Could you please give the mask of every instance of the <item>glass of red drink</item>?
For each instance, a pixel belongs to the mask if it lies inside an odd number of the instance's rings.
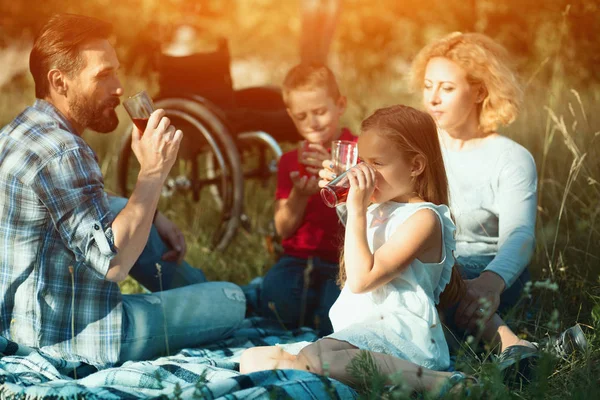
[[[130,97],[123,102],[124,107],[132,119],[133,122],[143,135],[146,128],[148,120],[155,108],[151,99],[146,91],[142,91]]]
[[[350,168],[338,176],[334,179],[326,186],[321,189],[320,193],[322,199],[327,206],[333,208],[342,203],[346,202],[350,186],[349,177],[348,179],[347,174]]]
[[[301,145],[298,151],[298,166],[299,176],[302,177],[307,176],[305,177],[310,177],[312,174],[306,170],[306,164],[302,163],[302,159],[303,153],[310,151],[310,142],[306,140],[305,140],[301,142]]]
[[[317,174],[309,172],[307,169],[307,165],[302,162],[302,158],[304,153],[308,152],[309,153],[311,152],[310,143],[307,139],[301,142],[300,147],[298,151],[298,169],[300,177],[306,176],[307,177],[315,176]],[[323,145],[322,143],[318,143],[319,145]]]

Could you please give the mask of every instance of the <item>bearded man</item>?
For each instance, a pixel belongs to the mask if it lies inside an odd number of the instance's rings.
[[[160,294],[122,295],[118,285],[134,268],[148,242],[162,186],[176,159],[182,136],[160,109],[153,113],[144,132],[133,128],[132,149],[140,164],[140,173],[132,195],[116,216],[111,211],[102,176],[95,154],[81,136],[86,127],[103,134],[113,131],[118,126],[117,107],[123,92],[118,75],[119,64],[116,53],[108,39],[111,34],[111,25],[94,18],[62,13],[51,18],[36,38],[30,57],[30,69],[35,83],[36,101],[0,131],[0,334],[20,344],[36,348],[50,356],[103,368],[131,360],[150,359],[163,353],[223,338],[239,325],[245,313],[245,298],[239,286],[224,282],[198,283],[165,291]],[[158,212],[155,222],[156,229],[176,251],[174,258],[182,257],[181,243],[173,224]]]

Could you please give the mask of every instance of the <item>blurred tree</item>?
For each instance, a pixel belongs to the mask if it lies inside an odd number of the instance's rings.
[[[372,2],[368,0],[344,0],[338,26],[337,45],[344,64],[350,64],[358,67],[366,74],[376,74],[386,68],[393,56],[411,59],[420,48],[433,39],[453,31],[475,31],[485,33],[497,40],[509,49],[524,70],[530,72],[538,68],[542,60],[553,56],[552,64],[559,63],[573,80],[584,82],[595,81],[600,83],[600,70],[596,67],[600,62],[600,38],[595,33],[595,27],[600,24],[600,3],[595,0],[504,0],[500,2],[489,0],[450,1],[442,0],[413,0]],[[553,68],[546,68],[540,76],[549,80]]]
[[[524,69],[535,70],[545,58],[553,57],[551,65],[560,64],[560,68],[545,68],[539,76],[545,80],[560,71],[581,82],[600,81],[600,40],[595,31],[600,21],[600,3],[596,0],[504,0],[500,2],[493,0],[379,0],[334,0],[318,2],[321,8],[338,1],[341,6],[333,47],[343,64],[357,66],[363,73],[374,74],[388,67],[393,58],[409,59],[425,44],[434,38],[452,31],[478,31],[488,34],[502,43],[517,57]],[[227,37],[234,57],[254,56],[267,59],[296,60],[300,55],[302,2],[317,0],[133,0],[114,2],[107,0],[89,0],[82,2],[67,0],[46,0],[33,7],[25,0],[3,1],[0,5],[0,45],[11,39],[36,32],[51,14],[58,12],[72,12],[96,16],[113,22],[123,63],[128,66],[141,62],[171,39],[176,28],[184,24],[195,28],[200,38],[208,43],[219,37]],[[318,40],[304,40],[303,48],[319,47]]]
[[[302,26],[300,42],[300,57],[302,62],[307,63],[327,63],[327,58],[332,39],[335,31],[340,11],[340,0],[301,0],[301,10]]]

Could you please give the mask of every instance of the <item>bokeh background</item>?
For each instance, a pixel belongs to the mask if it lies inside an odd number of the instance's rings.
[[[279,85],[288,69],[299,61],[303,42],[306,50],[321,45],[311,29],[302,29],[303,10],[314,6],[325,12],[332,2],[340,5],[327,60],[350,103],[343,122],[356,132],[361,120],[378,107],[401,102],[420,108],[420,94],[411,92],[406,80],[412,58],[429,41],[453,31],[475,31],[485,33],[504,45],[512,55],[526,92],[524,108],[516,123],[500,131],[521,143],[533,153],[538,167],[540,192],[538,210],[537,251],[531,267],[535,280],[557,282],[560,290],[534,289],[537,302],[534,314],[523,310],[516,326],[524,337],[540,338],[576,321],[584,323],[591,334],[600,320],[600,38],[600,2],[594,0],[342,0],[336,2],[325,0],[132,0],[116,2],[107,0],[46,0],[35,4],[22,0],[0,0],[0,124],[6,124],[34,99],[33,83],[28,71],[28,57],[33,35],[53,12],[74,12],[98,17],[114,23],[114,43],[123,66],[121,74],[127,95],[144,88],[155,94],[159,90],[155,66],[156,56],[162,52],[179,54],[214,50],[221,38],[227,38],[231,55],[230,69],[234,87],[241,88],[257,85]],[[189,244],[188,260],[213,279],[231,280],[242,285],[265,272],[273,260],[263,244],[272,216],[273,182],[247,189],[246,205],[253,229],[240,231],[225,253],[213,253],[200,238],[206,221],[199,218],[203,210],[183,198],[163,199],[160,207],[182,227]],[[113,190],[120,139],[129,122],[121,109],[121,124],[117,132],[105,136],[86,131],[85,137],[99,155],[108,190]],[[562,369],[562,377],[553,376],[551,397],[588,389],[580,382],[599,383],[586,375],[594,374],[582,360]],[[122,286],[126,293],[143,290],[130,280]],[[598,343],[598,335],[592,334],[592,343]],[[598,350],[591,357],[598,361]]]

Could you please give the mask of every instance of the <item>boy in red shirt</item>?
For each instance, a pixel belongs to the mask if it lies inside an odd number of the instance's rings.
[[[324,65],[298,65],[289,71],[283,83],[283,96],[288,112],[300,134],[308,143],[302,150],[296,149],[284,154],[279,163],[275,210],[275,227],[282,240],[284,254],[268,272],[263,280],[260,299],[261,314],[281,321],[288,329],[300,326],[310,326],[316,328],[323,335],[331,333],[332,329],[328,314],[340,291],[336,283],[339,267],[339,252],[343,235],[343,227],[339,221],[335,210],[326,206],[320,197],[317,174],[323,161],[331,158],[328,150],[334,140],[357,140],[348,129],[340,129],[340,119],[346,108],[346,98],[341,95],[333,73]]]

